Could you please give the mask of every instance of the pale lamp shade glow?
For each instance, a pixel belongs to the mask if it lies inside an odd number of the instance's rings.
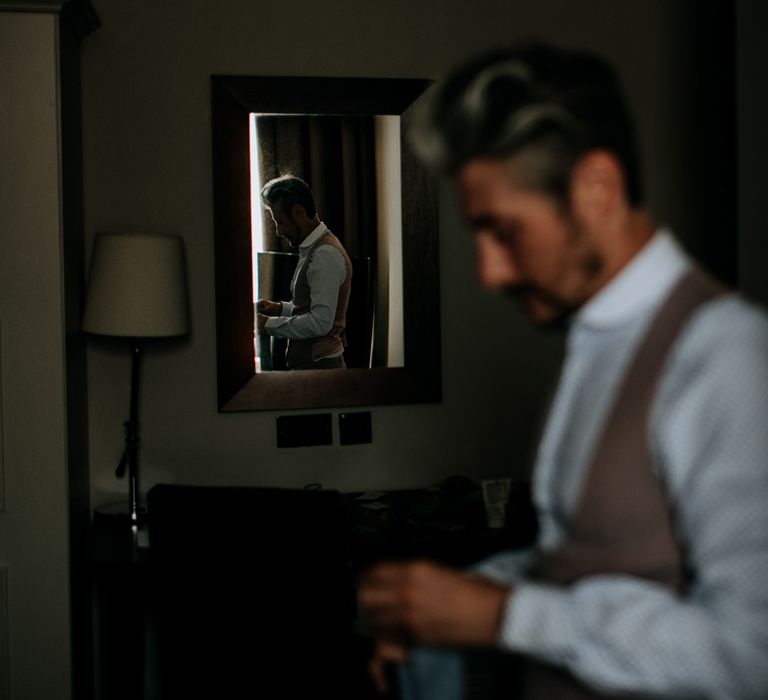
[[[189,319],[183,242],[180,237],[139,234],[98,234],[95,239],[82,328],[89,333],[137,338],[177,336],[187,334],[189,327]]]

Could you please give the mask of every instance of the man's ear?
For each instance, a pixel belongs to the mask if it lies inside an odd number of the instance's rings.
[[[625,190],[623,169],[617,158],[607,150],[597,149],[588,152],[577,162],[572,171],[570,185],[570,199],[572,211],[579,220],[590,226],[600,226],[612,220],[627,206]]]
[[[296,223],[304,221],[306,217],[306,210],[304,206],[298,203],[293,203],[291,207],[290,215],[292,220]]]

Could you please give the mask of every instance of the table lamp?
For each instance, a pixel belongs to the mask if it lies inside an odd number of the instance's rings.
[[[189,319],[183,242],[180,237],[140,234],[97,234],[94,244],[83,319],[83,330],[91,334],[122,337],[130,339],[132,362],[129,418],[125,423],[125,448],[115,474],[122,479],[127,466],[129,479],[129,493],[128,514],[132,527],[138,527],[140,518],[138,465],[139,425],[138,418],[141,356],[143,339],[179,336],[189,332]]]

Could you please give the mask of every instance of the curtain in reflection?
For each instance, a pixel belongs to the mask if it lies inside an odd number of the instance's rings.
[[[350,256],[367,257],[375,270],[377,214],[374,132],[374,118],[370,116],[351,116],[279,115],[257,117],[257,132],[259,141],[261,177],[263,182],[284,174],[292,174],[305,180],[313,191],[320,217],[340,240]],[[291,252],[290,247],[276,236],[273,222],[268,212],[264,212],[265,250]]]

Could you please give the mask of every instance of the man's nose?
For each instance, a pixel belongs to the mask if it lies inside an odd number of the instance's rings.
[[[479,283],[484,287],[491,290],[499,290],[515,284],[519,281],[519,274],[512,252],[489,231],[480,231],[475,235],[476,272]]]

